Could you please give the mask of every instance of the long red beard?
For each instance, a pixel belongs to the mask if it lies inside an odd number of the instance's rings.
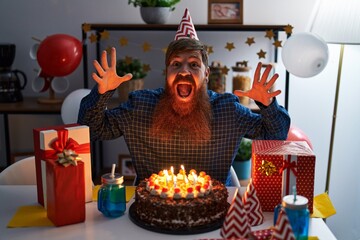
[[[197,144],[207,143],[211,137],[211,119],[212,117],[211,108],[205,82],[202,87],[198,91],[191,102],[185,103],[178,102],[173,91],[170,87],[166,86],[164,95],[160,100],[155,109],[153,116],[153,121],[150,130],[150,135],[155,138],[158,138],[164,141],[169,141],[178,137],[183,140],[190,139]]]

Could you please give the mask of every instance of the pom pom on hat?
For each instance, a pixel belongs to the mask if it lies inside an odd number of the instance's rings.
[[[178,40],[184,38],[189,38],[199,40],[197,36],[197,34],[191,18],[189,10],[186,8],[183,16],[177,31],[175,36],[174,40]]]

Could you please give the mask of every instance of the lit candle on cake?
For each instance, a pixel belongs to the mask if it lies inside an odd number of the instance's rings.
[[[165,182],[166,186],[168,186],[168,171],[167,170],[163,170],[164,174]]]
[[[177,178],[174,174],[173,176],[173,180],[174,188],[176,188]]]
[[[197,181],[197,175],[193,170],[192,174],[193,178],[193,185],[196,185]]]
[[[185,169],[183,165],[181,165],[181,168],[184,179],[185,179],[186,175],[186,173]]]
[[[174,169],[172,165],[170,169],[172,175],[174,175]]]

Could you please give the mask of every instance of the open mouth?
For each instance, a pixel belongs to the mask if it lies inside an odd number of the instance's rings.
[[[190,96],[191,95],[193,86],[189,83],[179,83],[181,84],[177,84],[176,88],[177,90],[177,92],[180,97],[185,99],[186,98]]]

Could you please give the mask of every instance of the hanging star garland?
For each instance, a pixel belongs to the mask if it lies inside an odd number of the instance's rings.
[[[151,45],[149,43],[145,42],[144,43],[142,46],[144,52],[146,52],[150,51],[151,47]]]
[[[125,60],[124,58],[126,64],[129,65],[132,63],[132,57],[128,56],[125,56]]]
[[[267,39],[268,37],[270,41],[273,37],[274,39],[274,33],[272,29],[271,30],[267,30],[265,36]]]
[[[292,31],[293,27],[289,24],[285,27],[284,28],[284,32],[285,30],[286,34],[291,35],[292,33]]]
[[[234,43],[232,42],[227,42],[225,48],[229,50],[227,51],[232,51],[230,50],[235,49]]]
[[[282,41],[276,40],[273,44],[274,46],[278,48],[281,47],[282,47]]]
[[[225,66],[221,68],[221,73],[225,75],[227,75],[230,69]]]
[[[110,35],[109,31],[104,30],[103,32],[100,32],[101,40],[108,40],[110,36]]]
[[[214,53],[213,48],[213,46],[205,46],[207,47],[207,51],[209,55],[213,53]]]
[[[266,54],[266,52],[261,49],[257,54],[259,58],[259,59],[264,58],[265,58]]]
[[[255,43],[254,38],[255,37],[248,37],[245,43],[249,45],[250,46]]]
[[[97,42],[97,37],[93,32],[89,37],[91,43]]]
[[[82,27],[82,30],[86,33],[90,31],[91,29],[91,25],[86,23],[84,23]]]
[[[121,37],[119,40],[119,45],[122,46],[127,46],[128,44],[128,39],[125,37]]]
[[[143,68],[144,72],[148,72],[151,71],[151,68],[149,64],[143,64]]]

